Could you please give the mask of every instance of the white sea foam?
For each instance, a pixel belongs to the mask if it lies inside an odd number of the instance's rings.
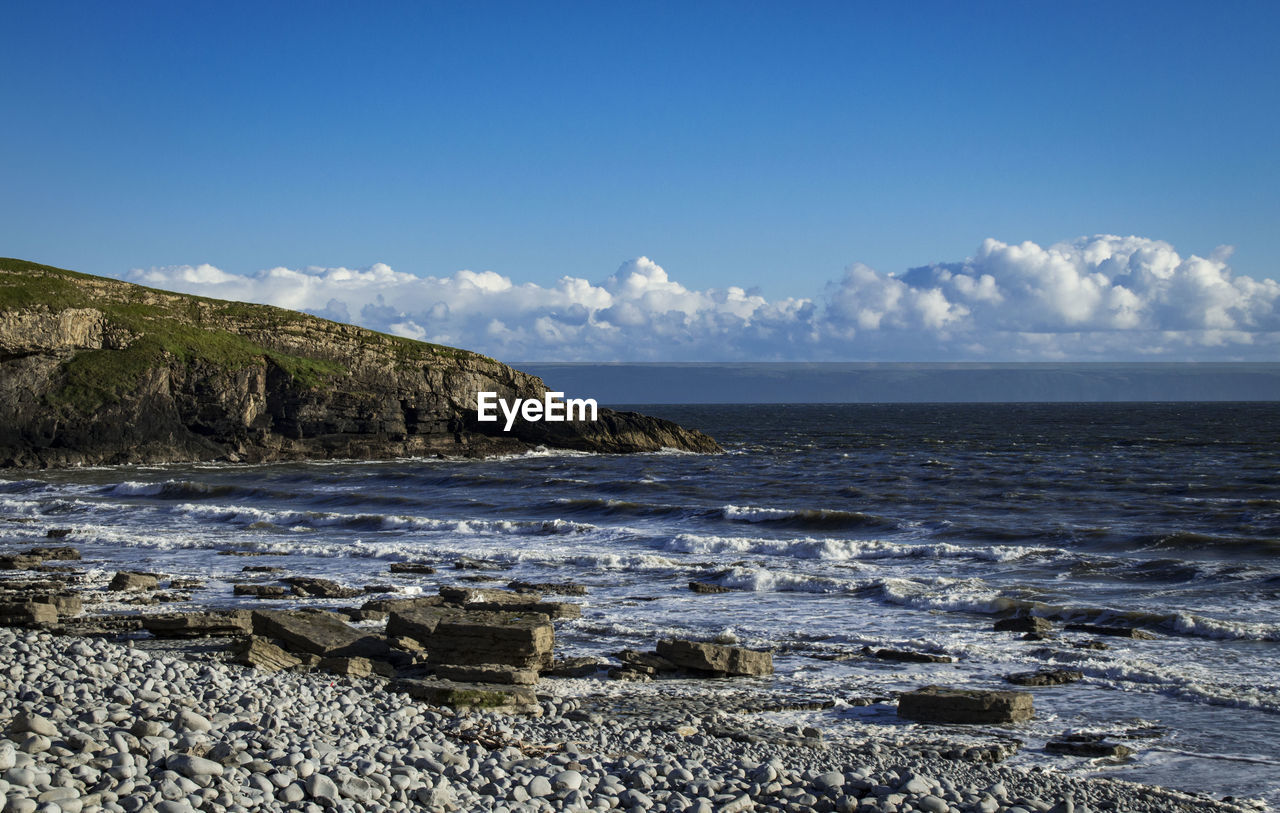
[[[850,539],[807,537],[795,539],[768,539],[756,537],[736,537],[683,533],[666,542],[666,549],[699,554],[732,553],[737,554],[747,553],[833,561],[893,559],[971,559],[993,562],[1011,562],[1030,557],[1045,558],[1066,554],[1058,549],[1009,546],[965,546],[946,543],[899,543],[876,539]]]

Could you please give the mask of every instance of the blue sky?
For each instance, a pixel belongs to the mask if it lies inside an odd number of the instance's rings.
[[[101,274],[132,275],[217,294],[192,268],[257,279],[268,269],[372,269],[378,262],[400,274],[445,280],[465,269],[548,290],[564,276],[585,280],[614,297],[643,257],[685,290],[715,298],[740,287],[768,302],[809,301],[832,341],[841,306],[855,325],[836,356],[856,361],[901,345],[849,298],[851,268],[864,263],[884,280],[918,266],[948,264],[982,278],[984,240],[1043,248],[1096,235],[1135,236],[1172,247],[1180,260],[1217,257],[1227,284],[1275,280],[1280,237],[1280,160],[1276,153],[1280,68],[1273,42],[1280,12],[1268,3],[411,3],[407,4],[69,3],[8,4],[0,60],[0,98],[11,115],[0,136],[0,253]],[[1029,334],[1142,328],[1150,339],[1173,328],[1250,332],[1249,341],[1204,336],[1150,350],[1170,357],[1275,358],[1276,301],[1269,288],[1250,288],[1221,320],[1175,291],[1138,293],[1141,325],[1077,317],[1026,324],[977,319],[974,303],[938,283],[949,304],[969,310],[907,354],[990,356],[995,329]],[[353,321],[510,352],[528,345],[547,358],[583,355],[532,339],[538,317],[573,327],[572,299],[502,321],[510,336],[423,324],[433,304],[445,304],[458,321],[458,301],[438,292],[398,314],[367,315],[362,297],[329,296]],[[714,332],[637,352],[643,358],[759,355],[783,341],[790,349],[773,356],[807,358],[822,354],[776,325],[771,334],[724,344]],[[1134,259],[1120,276],[1081,254],[1075,268],[1129,291]],[[1120,351],[1056,347],[1052,354],[1100,359]],[[281,299],[275,288],[260,282],[240,295]],[[761,320],[737,307],[741,337]],[[995,278],[1010,303],[1021,277]],[[903,317],[897,328],[914,337],[928,324]],[[313,312],[331,304],[299,300]]]

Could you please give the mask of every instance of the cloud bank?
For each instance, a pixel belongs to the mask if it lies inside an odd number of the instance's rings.
[[[1045,247],[986,239],[971,258],[888,274],[857,263],[813,297],[770,300],[743,287],[697,290],[685,287],[647,257],[630,260],[601,282],[566,276],[550,286],[516,282],[496,273],[464,270],[447,277],[421,277],[379,264],[360,270],[341,268],[269,269],[250,276],[228,273],[209,265],[165,267],[131,271],[126,278],[150,286],[227,299],[273,304],[416,339],[469,348],[503,360],[546,361],[934,361],[1277,360],[1280,356],[1280,282],[1234,275],[1227,263],[1231,249],[1224,247],[1209,257],[1181,257],[1169,243],[1144,238],[1097,235]]]

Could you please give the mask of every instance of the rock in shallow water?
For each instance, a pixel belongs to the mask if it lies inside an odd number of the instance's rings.
[[[1006,724],[1028,721],[1034,716],[1032,694],[1024,692],[954,689],[935,686],[928,686],[899,696],[898,717],[924,722],[975,724]]]

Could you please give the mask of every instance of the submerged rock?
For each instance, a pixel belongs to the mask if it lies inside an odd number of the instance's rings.
[[[1035,687],[1040,687],[1062,685],[1077,682],[1083,679],[1083,673],[1075,670],[1057,669],[1049,669],[1032,672],[1017,673],[1006,676],[1005,680],[1012,684]]]

